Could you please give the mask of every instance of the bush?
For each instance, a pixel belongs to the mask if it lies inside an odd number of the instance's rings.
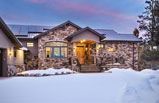
[[[151,50],[147,50],[143,52],[141,56],[141,58],[147,61],[154,61],[159,60],[159,51],[154,50],[150,51]]]

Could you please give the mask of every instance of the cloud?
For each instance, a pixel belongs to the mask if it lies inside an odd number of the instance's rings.
[[[6,19],[10,21],[22,21],[20,22],[26,21],[30,21],[30,17],[29,17],[25,15],[20,15],[20,16],[16,13],[2,13],[1,16]]]
[[[135,19],[135,16],[125,14],[120,11],[116,10],[111,10],[110,8],[102,7],[95,5],[94,5],[90,3],[89,4],[87,3],[78,3],[72,0],[45,0],[28,0],[32,3],[36,4],[45,5],[50,8],[60,10],[58,11],[65,12],[70,11],[74,13],[77,13],[83,15],[91,16],[102,17],[104,18],[109,17],[113,18],[113,19],[118,21],[118,20],[122,21],[127,20],[131,20]]]

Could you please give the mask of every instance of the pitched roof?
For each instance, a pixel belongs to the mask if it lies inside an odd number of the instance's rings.
[[[14,45],[15,44],[16,47],[18,48],[22,47],[22,44],[21,43],[15,36],[9,28],[2,19],[0,16],[0,27],[2,30],[11,41]]]
[[[104,35],[106,37],[101,41],[124,41],[135,42],[139,42],[143,41],[135,36],[136,35],[130,34],[120,34],[113,30],[101,29],[94,29],[98,32],[102,34],[100,35]]]
[[[67,21],[63,23],[57,26],[56,26],[49,30],[40,34],[40,35],[35,36],[34,38],[38,38],[50,32],[50,31],[57,30],[55,29],[65,26],[63,25],[68,25],[69,24],[79,29],[81,29],[81,27],[77,25],[70,21]]]
[[[93,29],[96,31],[101,34],[112,34],[110,35],[119,34],[117,32],[111,29]]]
[[[66,21],[66,22],[55,27],[51,26],[47,26],[33,25],[9,25],[10,29],[13,31],[14,35],[16,35],[17,38],[22,38],[26,39],[28,38],[30,39],[35,37],[36,38],[37,38],[48,33],[49,32],[63,26],[67,24],[70,24],[78,28],[79,29],[81,29],[81,27],[79,27],[79,26],[75,24],[70,21]],[[120,34],[115,31],[111,29],[94,29],[94,31],[98,32],[100,35],[105,37],[106,38],[102,40],[105,41],[126,41],[137,42],[141,42],[141,40],[136,37],[132,34]],[[69,36],[68,38],[70,38]]]
[[[50,29],[54,27],[52,26],[47,26],[33,25],[16,25],[10,24],[8,25],[9,27],[17,38],[32,38],[37,35]]]
[[[67,37],[65,39],[69,40],[73,38],[75,36],[81,33],[83,33],[83,32],[88,30],[89,31],[95,34],[101,38],[101,39],[106,38],[104,36],[92,29],[88,27],[86,27],[78,31]]]

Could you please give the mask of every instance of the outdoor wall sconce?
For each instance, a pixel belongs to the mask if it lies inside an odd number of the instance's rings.
[[[87,40],[81,40],[80,43],[82,43],[86,41]]]
[[[12,50],[13,49],[9,48],[9,53],[8,53],[11,58],[12,55]]]
[[[116,50],[113,48],[108,48],[109,53],[110,52],[114,52]]]

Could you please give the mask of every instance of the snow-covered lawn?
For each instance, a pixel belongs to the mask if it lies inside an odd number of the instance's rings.
[[[49,76],[39,77],[16,77],[4,78],[0,78],[0,103],[159,103],[159,71],[146,70],[140,71],[142,72],[137,72],[130,69],[112,69],[108,72],[100,73],[84,73],[86,74],[78,73],[66,75]]]

